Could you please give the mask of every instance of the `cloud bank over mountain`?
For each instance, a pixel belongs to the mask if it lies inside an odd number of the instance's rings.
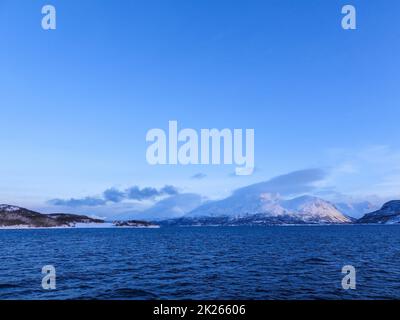
[[[316,183],[322,180],[327,177],[328,173],[322,169],[314,168],[316,169],[308,169],[295,171],[287,174],[277,176],[267,181],[255,184],[238,189],[233,193],[236,195],[243,193],[255,192],[258,190],[264,192],[277,193],[284,196],[288,195],[292,195],[304,193],[313,191],[317,188]]]
[[[265,181],[253,184],[233,190],[230,196],[222,199],[212,201],[202,195],[191,192],[181,192],[176,186],[166,185],[162,188],[133,186],[124,189],[116,188],[109,188],[105,190],[99,196],[88,196],[80,198],[61,199],[57,198],[48,201],[47,204],[52,207],[57,207],[68,212],[73,212],[106,216],[110,218],[127,219],[137,218],[144,219],[153,219],[157,220],[183,217],[188,214],[197,216],[205,213],[215,215],[263,211],[274,212],[283,211],[282,201],[305,195],[317,196],[326,193],[324,199],[328,201],[340,211],[350,216],[358,218],[368,211],[378,206],[367,201],[351,200],[351,198],[337,192],[332,188],[323,183],[329,179],[329,171],[319,168],[310,168],[312,169],[299,170],[277,176]],[[194,179],[204,178],[201,174],[193,175]],[[329,195],[334,195],[334,198],[329,198]]]

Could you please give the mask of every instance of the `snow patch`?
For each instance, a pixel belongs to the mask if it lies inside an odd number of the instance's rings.
[[[21,208],[16,206],[7,205],[3,204],[1,204],[0,207],[0,211],[11,212],[13,212],[21,210]]]

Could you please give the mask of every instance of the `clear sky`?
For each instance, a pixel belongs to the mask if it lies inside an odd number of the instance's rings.
[[[165,184],[177,187],[180,193],[194,193],[213,198],[223,197],[236,188],[302,169],[317,168],[326,171],[324,179],[318,181],[320,192],[331,192],[361,197],[400,197],[400,146],[399,135],[400,103],[400,2],[396,0],[347,1],[325,0],[259,0],[244,1],[232,0],[146,0],[140,1],[50,0],[46,1],[0,0],[0,106],[1,114],[0,137],[0,202],[50,210],[48,200],[93,197],[110,188],[123,189],[135,186],[161,189]],[[235,178],[233,165],[209,166],[150,166],[146,161],[146,132],[153,128],[167,129],[169,120],[177,120],[180,128],[255,128],[255,173],[250,176]],[[50,3],[57,8],[57,30],[45,31],[41,28],[41,7]],[[341,29],[341,7],[350,3],[357,8],[357,30]]]

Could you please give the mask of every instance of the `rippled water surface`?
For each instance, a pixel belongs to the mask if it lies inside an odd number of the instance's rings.
[[[355,299],[400,298],[400,226],[293,226],[289,227],[218,227],[139,229],[70,229],[48,230],[0,230],[0,299],[322,299]],[[57,273],[57,290],[46,291],[41,288],[41,267],[48,264],[55,265]],[[341,268],[345,265],[353,265],[357,271],[357,290],[344,291],[341,287]]]

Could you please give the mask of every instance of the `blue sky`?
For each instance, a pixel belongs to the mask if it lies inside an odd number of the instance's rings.
[[[398,130],[400,104],[400,26],[398,1],[340,1],[330,0],[284,1],[181,0],[111,1],[44,1],[0,0],[0,35],[2,42],[0,53],[0,105],[2,119],[0,129],[0,201],[52,211],[49,200],[100,196],[106,189],[124,190],[135,186],[160,190],[166,185],[178,187],[180,193],[198,194],[211,198],[224,197],[237,188],[301,169],[317,168],[325,171],[324,179],[316,181],[321,192],[349,195],[360,198],[376,197],[393,198],[400,194],[400,145]],[[255,172],[251,176],[233,177],[234,166],[149,166],[146,161],[146,132],[153,128],[167,129],[169,120],[177,120],[180,128],[255,128]],[[51,3],[57,8],[57,31],[44,31],[41,27],[41,7]],[[341,6],[350,3],[357,8],[357,30],[341,29]],[[74,208],[70,210],[87,212],[87,208]]]

